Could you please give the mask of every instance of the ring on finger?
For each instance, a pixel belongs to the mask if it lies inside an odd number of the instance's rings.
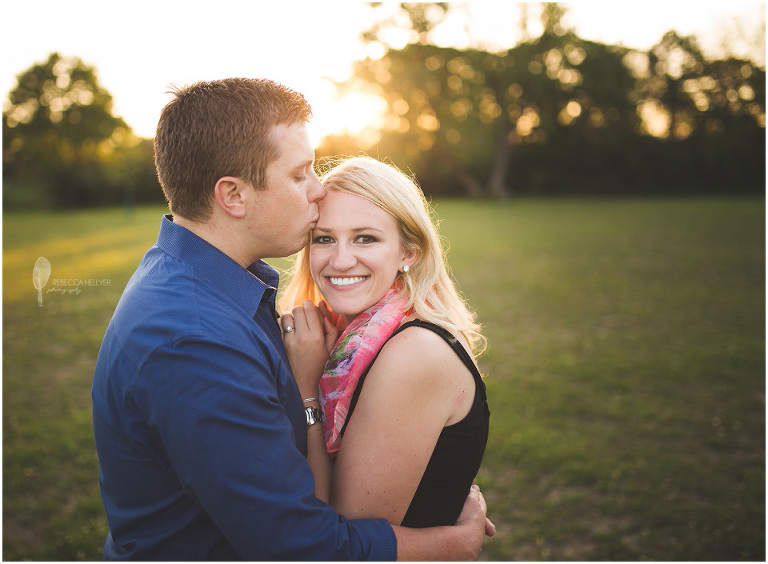
[[[284,329],[284,331],[286,334],[291,332],[295,329],[294,328],[293,326],[286,326]]]

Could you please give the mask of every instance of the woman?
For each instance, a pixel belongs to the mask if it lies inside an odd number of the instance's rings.
[[[393,167],[370,158],[357,157],[345,161],[322,178],[328,194],[319,202],[319,217],[308,245],[300,254],[280,306],[294,311],[281,317],[286,349],[307,407],[321,406],[324,419],[322,438],[318,424],[308,428],[309,460],[316,478],[316,494],[349,518],[384,517],[394,524],[417,527],[454,524],[479,467],[487,441],[489,416],[484,385],[472,355],[484,344],[479,329],[447,273],[441,243],[422,192],[409,178]],[[343,325],[348,324],[328,358],[328,349]]]

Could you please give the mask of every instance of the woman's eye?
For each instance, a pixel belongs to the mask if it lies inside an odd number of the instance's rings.
[[[328,236],[317,236],[312,239],[312,243],[315,244],[328,244],[332,242],[332,239]]]
[[[357,237],[357,242],[360,243],[367,244],[374,243],[378,241],[379,240],[374,237],[369,235],[361,235]]]

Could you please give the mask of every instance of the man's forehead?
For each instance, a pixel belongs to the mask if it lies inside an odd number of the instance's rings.
[[[292,160],[296,160],[298,164],[307,160],[314,161],[314,150],[309,140],[306,124],[302,122],[297,122],[291,125],[281,124],[277,124],[271,128],[270,134],[277,149],[277,157],[279,158],[283,156]]]
[[[278,123],[273,125],[270,130],[270,134],[275,138],[283,139],[296,138],[305,138],[308,140],[309,136],[308,135],[307,124],[304,122],[295,122],[291,123]]]

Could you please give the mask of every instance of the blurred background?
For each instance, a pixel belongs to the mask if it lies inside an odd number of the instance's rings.
[[[765,116],[764,11],[762,3],[736,3],[646,2],[552,4],[499,2],[411,4],[406,9],[395,3],[341,3],[331,11],[325,3],[280,3],[224,2],[215,10],[196,3],[156,2],[109,9],[87,1],[75,16],[64,3],[49,2],[32,42],[27,39],[29,13],[9,7],[4,59],[3,200],[6,211],[20,207],[72,207],[161,201],[153,170],[150,139],[170,85],[233,75],[267,76],[305,93],[316,112],[311,126],[319,156],[364,152],[385,156],[412,169],[429,195],[506,197],[512,195],[712,193],[762,191]]]
[[[145,1],[115,6],[89,0],[72,5],[45,0],[33,11],[21,4],[4,6],[2,73],[3,116],[3,558],[7,560],[99,560],[106,530],[90,426],[90,379],[102,334],[129,275],[155,239],[164,204],[152,161],[152,136],[170,85],[232,76],[269,77],[302,92],[315,109],[310,130],[321,168],[323,157],[367,153],[414,174],[439,216],[455,278],[484,327],[491,346],[480,362],[488,383],[493,418],[488,453],[479,477],[500,535],[486,543],[485,560],[765,560],[765,5],[757,2],[383,3],[345,2]],[[49,280],[29,279],[40,255],[53,265]]]

